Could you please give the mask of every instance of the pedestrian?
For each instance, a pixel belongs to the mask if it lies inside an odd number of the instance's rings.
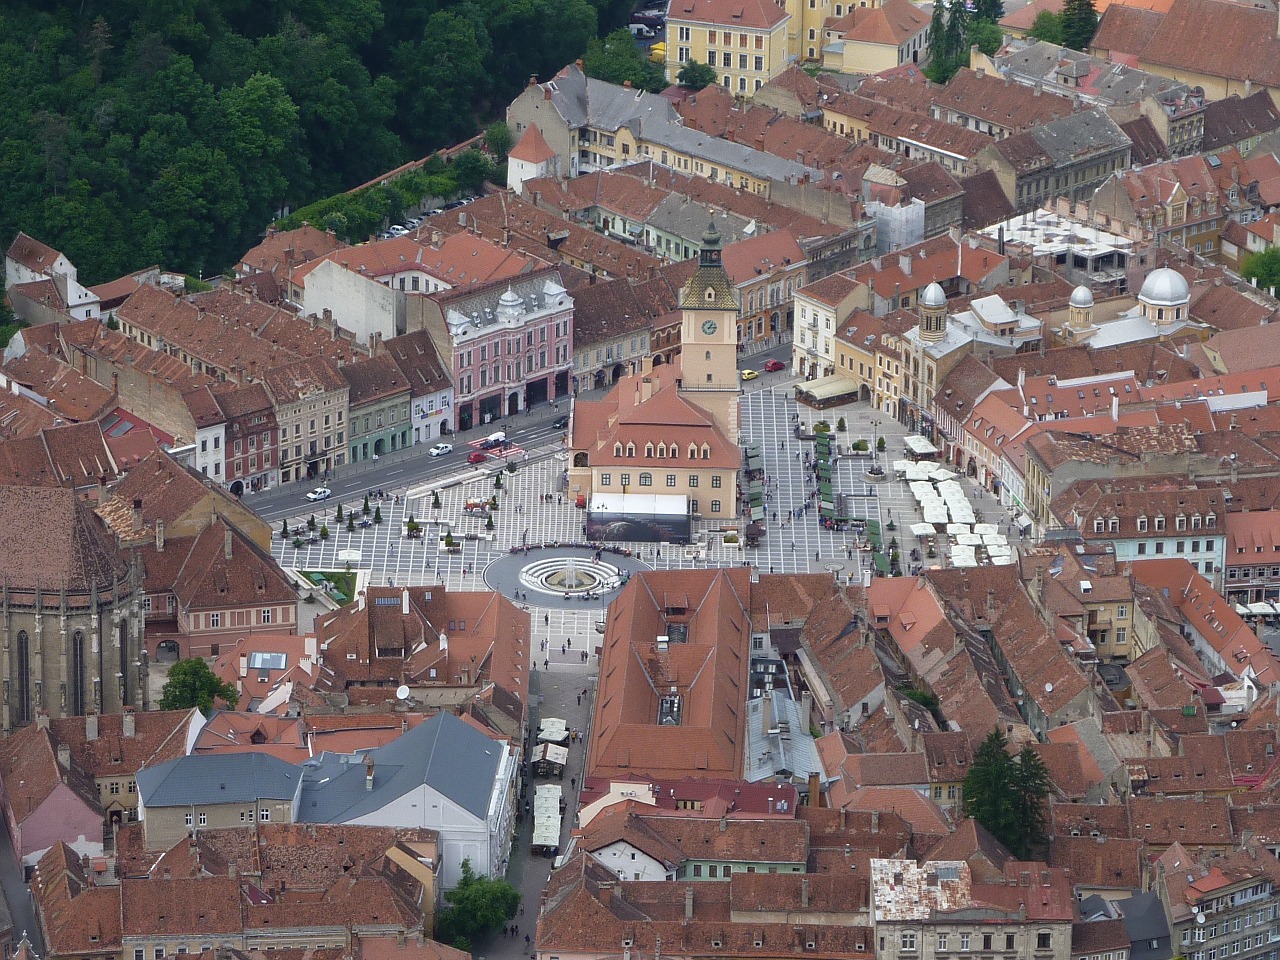
[[[504,936],[509,936],[510,930],[509,926],[503,925],[502,932]]]
[[[526,945],[526,947],[528,947],[530,943],[530,938],[529,934],[526,934],[524,938]],[[521,912],[523,913],[523,907]]]
[[[550,669],[549,668],[549,659],[545,658],[544,659],[544,670]]]
[[[572,777],[571,778],[571,790],[576,788],[576,778]]]
[[[566,656],[566,648],[565,644],[562,644],[562,656]]]
[[[567,645],[570,650],[572,647],[572,639],[571,637],[567,639]]]
[[[544,625],[549,625],[549,614],[545,613],[544,614]]]
[[[815,551],[815,561],[817,561],[820,559],[820,555],[819,551]]]
[[[577,697],[577,705],[581,707],[581,696],[580,693]]]
[[[524,906],[522,902],[519,909],[519,915],[524,915]],[[528,936],[526,933],[526,943],[528,940]]]

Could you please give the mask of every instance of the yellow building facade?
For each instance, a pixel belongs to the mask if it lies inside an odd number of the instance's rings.
[[[691,60],[713,66],[721,86],[736,96],[749,98],[764,84],[787,68],[792,57],[787,38],[791,15],[771,0],[674,0],[669,7],[667,26],[666,72],[668,80],[674,82],[683,66]]]

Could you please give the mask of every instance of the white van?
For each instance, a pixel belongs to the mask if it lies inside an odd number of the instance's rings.
[[[655,35],[653,29],[643,24],[630,23],[629,28],[632,36],[638,40],[645,40],[652,39]]]

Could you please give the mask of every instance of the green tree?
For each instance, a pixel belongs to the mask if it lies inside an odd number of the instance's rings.
[[[317,522],[314,514],[309,517],[307,524],[308,530],[314,531],[317,526]]]
[[[518,891],[504,879],[483,877],[475,874],[469,859],[464,859],[461,866],[461,878],[457,886],[445,894],[445,900],[451,905],[441,913],[437,926],[437,939],[451,944],[458,949],[470,950],[475,941],[487,934],[497,931],[515,916],[521,899]]]
[[[1097,29],[1098,19],[1093,0],[1065,0],[1062,12],[1062,20],[1064,37],[1063,44],[1075,50],[1086,51]]]
[[[969,14],[965,0],[949,0],[944,38],[944,47],[946,59],[953,62],[953,72],[962,65],[967,64],[967,54],[966,43],[969,21]]]
[[[479,194],[486,179],[493,175],[494,167],[489,158],[479,150],[472,149],[461,153],[453,163],[452,172],[460,190],[468,194]]]
[[[494,521],[491,514],[486,517],[485,526],[486,531],[492,531],[495,527]]]
[[[356,529],[355,522],[355,516],[354,511],[348,514],[346,528],[348,532],[354,533]]]
[[[335,520],[340,522],[344,519],[344,515],[343,508],[341,502],[337,506],[335,516]]]
[[[513,138],[509,128],[505,121],[496,121],[487,128],[485,134],[485,145],[494,156],[505,158],[513,145]]]
[[[1033,39],[1061,46],[1064,42],[1065,37],[1062,14],[1047,10],[1042,10],[1036,15],[1028,35]]]
[[[1002,0],[975,0],[973,16],[973,21],[981,21],[993,24],[997,23],[1004,15],[1004,6]]]
[[[363,504],[362,511],[365,516],[367,516],[371,513],[370,502],[368,495],[364,499]]]
[[[320,538],[322,541],[328,539],[330,535],[330,532],[327,524],[321,526],[319,533]]]
[[[968,42],[970,46],[976,45],[982,53],[988,56],[994,56],[1003,45],[1004,37],[1002,30],[994,22],[983,20],[976,20],[969,25]]]
[[[964,783],[963,796],[965,813],[979,822],[994,836],[1012,850],[1016,848],[1018,829],[1016,798],[1014,792],[1015,773],[1013,760],[1007,752],[1007,738],[996,728],[983,742],[978,749]]]
[[[442,506],[438,490],[432,490],[432,508],[435,510],[440,510]]]
[[[159,709],[164,710],[183,710],[195,707],[207,716],[213,708],[215,701],[220,700],[229,706],[234,706],[239,698],[235,686],[219,679],[202,658],[190,658],[177,661],[170,667],[167,680],[163,688]]]
[[[934,0],[932,9],[930,30],[929,34],[931,43],[930,50],[931,61],[948,60],[948,53],[945,47],[946,17],[946,11],[945,0]]]
[[[885,436],[881,436],[877,438],[876,446],[877,452],[884,452],[887,446]]]
[[[718,78],[715,68],[701,61],[689,60],[682,67],[677,75],[677,82],[682,87],[697,91],[705,88],[716,83]]]
[[[1021,859],[1030,860],[1035,851],[1046,839],[1047,814],[1046,805],[1051,786],[1048,771],[1039,756],[1030,745],[1025,745],[1018,756],[1013,775],[1014,815],[1017,832],[1016,845],[1009,848]]]
[[[1242,265],[1242,275],[1249,280],[1255,280],[1259,288],[1268,289],[1275,287],[1280,287],[1280,247],[1273,248],[1246,256]]]
[[[376,525],[380,525],[383,521],[383,519],[379,504],[375,509],[373,517],[373,523]]]
[[[281,536],[282,539],[287,539],[289,535],[289,531],[287,519],[282,521]]]
[[[653,92],[661,91],[667,85],[662,67],[649,61],[646,54],[628,28],[624,27],[609,34],[602,39],[592,39],[588,44],[583,58],[585,71],[588,76],[619,85],[629,81],[633,87]]]

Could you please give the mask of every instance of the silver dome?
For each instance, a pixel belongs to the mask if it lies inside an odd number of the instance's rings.
[[[931,282],[924,291],[919,302],[922,307],[931,308],[938,308],[946,306],[947,300],[945,293],[940,285],[936,282]]]
[[[1092,294],[1088,287],[1081,285],[1075,288],[1070,298],[1070,306],[1078,308],[1092,308],[1094,305],[1094,299]]]
[[[1189,302],[1189,287],[1184,277],[1173,269],[1163,266],[1153,271],[1146,277],[1139,294],[1139,299],[1147,303],[1158,306],[1166,306],[1183,305]]]

